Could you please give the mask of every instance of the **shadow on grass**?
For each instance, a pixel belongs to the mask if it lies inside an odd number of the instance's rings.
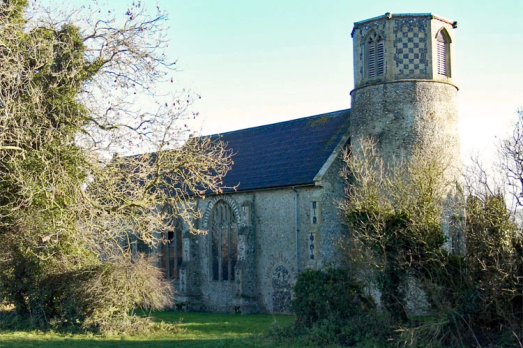
[[[0,343],[0,347],[11,348],[11,347],[22,348],[36,347],[43,348],[54,347],[58,348],[73,347],[83,348],[98,347],[103,348],[126,347],[134,348],[143,347],[149,348],[172,347],[180,348],[199,347],[229,347],[233,348],[240,347],[265,347],[262,341],[257,342],[250,340],[228,339],[204,340],[174,340],[172,339],[144,341],[125,340],[125,339],[120,340],[74,339],[68,339],[61,341],[55,339],[48,341],[37,340],[33,341],[26,338],[14,338]]]
[[[262,336],[276,322],[280,323],[291,322],[294,317],[286,316],[276,316],[259,314],[255,315],[239,315],[208,313],[198,313],[165,311],[146,314],[160,321],[175,323],[182,330],[178,333],[159,333],[151,335],[123,336],[101,336],[85,334],[74,334],[51,332],[10,330],[0,332],[0,348],[14,347],[27,348],[31,347],[52,348],[73,347],[77,348],[98,347],[104,348],[121,347],[144,347],[148,348],[169,347],[210,347],[275,347],[275,342],[266,339]],[[279,348],[288,346],[277,344]],[[291,344],[287,347],[299,347]]]

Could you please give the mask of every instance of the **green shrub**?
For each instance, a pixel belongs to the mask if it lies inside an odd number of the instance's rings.
[[[363,294],[361,285],[349,276],[347,272],[341,269],[326,269],[325,271],[319,270],[308,270],[299,274],[294,288],[295,298],[291,304],[292,311],[296,314],[297,326],[308,327],[319,321],[326,319],[337,319],[344,322],[362,311],[367,311],[375,306],[372,298]]]
[[[291,304],[291,309],[296,315],[295,329],[297,333],[306,334],[309,341],[321,345],[336,343],[347,345],[352,345],[365,340],[384,337],[388,330],[376,311],[376,306],[371,296],[364,294],[362,286],[345,270],[329,268],[324,270],[308,270],[301,273],[297,276],[297,281],[294,287],[295,298]]]
[[[172,294],[171,285],[163,279],[161,272],[150,259],[140,256],[134,261],[129,257],[123,257],[113,261],[76,270],[51,273],[30,284],[19,283],[11,289],[4,287],[2,293],[7,303],[15,303],[15,310],[4,319],[15,315],[16,320],[7,320],[13,323],[12,327],[38,328],[73,331],[78,330],[82,331],[86,330],[110,334],[126,333],[130,334],[151,332],[157,330],[149,319],[133,315],[134,309],[158,310],[172,305]],[[19,308],[27,308],[27,312],[20,312]]]

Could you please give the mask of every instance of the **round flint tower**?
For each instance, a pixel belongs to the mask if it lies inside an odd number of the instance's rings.
[[[354,49],[354,73],[355,89],[351,92],[352,100],[351,118],[352,142],[355,146],[359,139],[372,137],[385,159],[390,159],[394,156],[408,155],[413,146],[423,143],[427,130],[424,126],[428,123],[433,127],[437,127],[440,134],[454,138],[456,160],[459,160],[458,124],[456,98],[458,87],[453,83],[454,71],[454,31],[458,24],[431,14],[388,14],[355,23],[352,33]],[[428,120],[435,122],[422,122]]]

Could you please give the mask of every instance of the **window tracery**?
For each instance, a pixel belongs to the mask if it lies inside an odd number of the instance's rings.
[[[238,241],[237,224],[234,213],[230,205],[222,199],[214,205],[209,221],[211,241],[211,268],[212,280],[221,281],[233,281],[235,278],[235,270],[238,257]]]

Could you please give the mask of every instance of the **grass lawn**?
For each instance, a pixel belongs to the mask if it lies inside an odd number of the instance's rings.
[[[275,343],[262,337],[261,334],[267,331],[274,323],[285,324],[293,321],[293,317],[289,316],[260,315],[243,315],[177,312],[166,311],[153,313],[154,318],[168,322],[177,322],[182,320],[180,327],[184,329],[180,333],[169,335],[139,336],[116,336],[108,337],[84,334],[73,334],[47,333],[35,331],[28,332],[24,331],[6,331],[0,332],[0,347],[18,347],[22,348],[31,347],[77,347],[81,348],[90,347],[144,347],[148,348],[167,347],[258,347],[274,347]],[[295,345],[278,345],[278,347],[299,347]]]

